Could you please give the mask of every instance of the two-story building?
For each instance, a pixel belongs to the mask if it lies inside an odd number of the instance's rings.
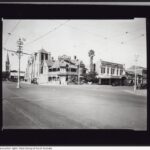
[[[100,59],[96,64],[96,72],[98,73],[97,77],[99,80],[99,84],[111,85],[112,84],[115,82],[117,82],[121,85],[123,85],[125,81],[126,77],[125,76],[125,65],[123,64],[116,63],[105,61],[104,61]]]
[[[72,82],[76,82],[78,79],[78,77],[82,78],[82,74],[86,71],[85,66],[82,61],[79,61],[75,55],[74,59],[71,59],[71,57],[65,55],[61,56],[59,56],[57,60],[54,60],[50,53],[47,52],[43,49],[42,49],[29,58],[26,73],[26,77],[29,82],[30,82],[35,78],[36,78],[38,83],[41,84],[55,84],[66,85]]]
[[[136,69],[135,66],[131,66],[131,67],[126,69],[127,84],[128,83],[130,85],[134,85],[135,83],[135,68],[136,70],[136,82],[137,86],[139,84],[146,84],[147,82],[147,69],[143,67],[139,66],[136,66]]]

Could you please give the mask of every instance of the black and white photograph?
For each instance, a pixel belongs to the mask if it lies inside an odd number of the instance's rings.
[[[147,131],[147,48],[146,25],[146,18],[134,18],[132,19],[40,19],[3,19],[2,22],[2,120],[2,128],[4,129],[128,129],[138,131]]]

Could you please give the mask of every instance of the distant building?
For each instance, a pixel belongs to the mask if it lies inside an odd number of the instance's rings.
[[[8,52],[6,56],[5,67],[5,71],[2,72],[2,80],[8,80],[10,75],[10,64]]]
[[[136,66],[136,81],[137,83],[135,84],[146,84],[147,82],[147,69],[143,67],[139,66]],[[135,82],[135,66],[131,66],[130,68],[126,69],[126,73],[127,81],[128,84],[134,84]]]
[[[38,83],[41,84],[56,84],[65,85],[74,81],[78,81],[77,80],[79,73],[79,69],[80,71],[80,78],[82,74],[86,70],[84,65],[83,62],[80,62],[80,67],[79,65],[79,61],[75,56],[74,59],[71,59],[71,57],[64,55],[57,58],[59,59],[55,60],[54,60],[50,53],[47,52],[43,49],[35,53],[34,52],[34,55],[29,58],[26,73],[26,77],[27,81],[31,82],[34,78],[36,78]],[[35,54],[36,54],[36,58],[35,55]]]
[[[17,81],[18,79],[18,71],[16,70],[11,70],[10,73],[9,79],[12,81]],[[20,71],[20,80],[24,80],[25,76],[25,72],[24,71]]]
[[[112,84],[115,82],[117,82],[119,84],[123,85],[126,79],[125,74],[125,65],[123,64],[116,63],[105,61],[104,61],[100,59],[96,64],[96,72],[98,73],[97,77],[99,80],[99,84],[111,85]]]

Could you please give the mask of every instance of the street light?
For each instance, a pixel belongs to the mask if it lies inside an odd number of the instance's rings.
[[[20,63],[22,51],[23,46],[23,42],[20,37],[19,40],[17,42],[18,49],[16,53],[18,56],[19,61],[18,72],[18,79],[17,88],[20,88]]]

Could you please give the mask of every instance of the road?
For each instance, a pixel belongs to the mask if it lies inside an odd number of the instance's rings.
[[[31,85],[22,83],[20,89],[16,89],[16,83],[7,81],[3,81],[3,128],[6,129],[122,129],[147,130],[147,100],[146,96],[142,96],[136,95],[125,91],[129,90],[133,90],[132,87],[117,87],[98,85],[80,85],[58,86],[51,86]]]

